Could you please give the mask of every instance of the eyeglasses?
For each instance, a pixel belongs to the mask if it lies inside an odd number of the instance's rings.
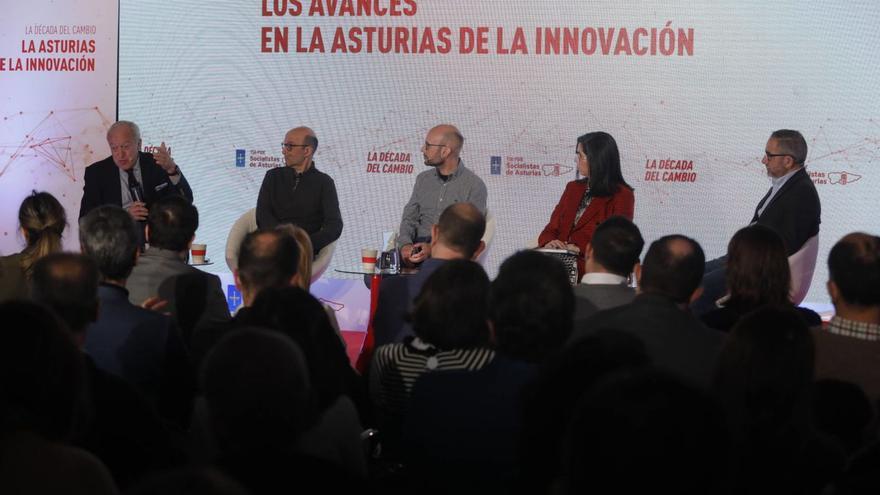
[[[430,143],[426,141],[425,143],[424,141],[424,147],[428,148],[431,147],[448,147],[447,145],[443,144],[436,144]]]
[[[765,150],[765,155],[768,160],[776,157],[783,156],[788,156],[794,159],[794,156],[788,153],[769,153],[771,152]]]
[[[281,145],[285,150],[289,152],[290,151],[294,148],[297,147],[307,147],[310,145],[306,144],[300,144],[282,143]]]

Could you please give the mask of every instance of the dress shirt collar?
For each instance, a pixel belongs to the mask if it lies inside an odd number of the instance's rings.
[[[581,282],[582,284],[595,285],[624,285],[626,282],[626,277],[621,276],[616,274],[608,273],[592,272],[594,273],[587,273],[582,277]]]

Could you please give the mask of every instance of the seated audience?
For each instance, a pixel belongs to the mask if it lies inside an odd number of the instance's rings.
[[[254,495],[284,493],[297,493],[309,487],[319,487],[328,493],[352,493],[360,488],[361,480],[331,463],[298,452],[296,445],[302,436],[316,421],[309,381],[308,364],[298,345],[289,338],[276,332],[247,327],[231,333],[219,342],[206,358],[201,371],[201,387],[205,394],[209,418],[221,453],[214,465],[243,485]]]
[[[589,319],[579,322],[573,333],[572,341],[601,329],[612,329],[624,331],[635,336],[641,340],[651,360],[657,367],[668,370],[695,384],[708,386],[715,368],[716,360],[722,345],[723,333],[705,327],[688,309],[689,304],[699,296],[704,263],[703,250],[696,241],[681,235],[669,235],[652,242],[646,254],[639,279],[639,293],[631,303],[597,313]]]
[[[825,330],[817,328],[813,330],[816,346],[816,375],[820,378],[835,378],[852,382],[862,387],[870,399],[876,403],[880,397],[880,309],[880,237],[863,233],[853,233],[844,237],[834,245],[829,254],[828,261],[829,280],[827,288],[836,313]]]
[[[423,261],[418,272],[412,275],[392,277],[384,277],[381,283],[376,311],[373,320],[375,346],[402,342],[405,337],[413,335],[412,328],[406,317],[412,309],[412,304],[428,277],[438,268],[450,260],[461,259],[476,260],[485,248],[482,238],[485,232],[486,221],[484,216],[476,206],[466,201],[448,206],[440,215],[438,222],[431,226],[431,257]]]
[[[172,448],[172,440],[154,408],[145,397],[122,379],[98,368],[91,357],[83,353],[85,365],[86,401],[90,414],[73,439],[74,443],[98,456],[107,466],[121,490],[127,488],[132,481],[146,474],[183,462],[183,452]],[[71,253],[53,253],[39,260],[33,267],[32,296],[35,301],[46,305],[66,323],[76,345],[81,348],[85,344],[87,327],[96,320],[98,313],[98,295],[99,273],[95,262],[84,255]]]
[[[61,240],[63,231],[67,225],[66,214],[61,204],[48,192],[34,192],[25,198],[20,206],[18,214],[20,229],[26,244],[25,248],[19,253],[0,257],[0,301],[27,298],[33,265],[38,259],[53,252],[61,251],[62,247]]]
[[[637,226],[623,216],[613,216],[603,222],[597,227],[590,243],[586,245],[585,258],[585,272],[580,283],[574,289],[576,303],[575,320],[587,318],[597,311],[607,309],[629,303],[635,298],[636,290],[629,286],[629,277],[636,272],[636,279],[640,270],[639,258],[644,245],[644,241]]]
[[[157,200],[150,210],[146,228],[146,237],[149,247],[139,258],[126,283],[131,304],[139,305],[149,298],[157,296],[168,303],[164,310],[172,315],[187,344],[194,328],[200,321],[221,322],[229,320],[229,309],[218,277],[187,264],[188,254],[199,223],[197,208],[182,196],[173,195]]]
[[[298,445],[301,451],[337,464],[355,474],[366,476],[366,465],[360,435],[363,429],[359,417],[369,421],[369,406],[364,387],[359,376],[351,367],[345,350],[333,329],[320,302],[307,292],[297,287],[288,287],[280,289],[266,289],[261,292],[248,312],[240,320],[240,324],[274,329],[289,337],[298,344],[306,359],[316,411],[319,415],[318,424],[302,434]]]
[[[97,320],[87,328],[84,349],[94,360],[98,368],[123,378],[152,400],[163,417],[179,425],[185,425],[188,421],[190,403],[192,398],[193,382],[187,354],[181,336],[171,317],[131,304],[125,285],[138,257],[138,245],[134,222],[129,214],[120,207],[106,205],[95,208],[80,220],[80,241],[83,253],[96,261],[101,277],[98,293],[99,303]]]
[[[233,272],[236,286],[242,294],[242,304],[232,321],[220,324],[207,322],[197,327],[193,333],[192,348],[193,362],[197,368],[210,348],[224,336],[240,325],[239,321],[248,311],[253,302],[262,290],[269,288],[280,288],[299,285],[302,278],[297,269],[300,257],[300,250],[295,238],[283,229],[260,229],[246,235],[240,247],[237,269]]]
[[[683,495],[724,494],[729,484],[727,465],[729,440],[723,413],[716,400],[704,391],[660,370],[645,369],[608,376],[582,398],[574,412],[565,440],[563,455],[565,477],[553,493],[579,494],[584,493],[598,493],[622,495],[642,495],[650,493],[672,493]]]
[[[844,452],[842,447],[816,431],[811,415],[814,359],[812,338],[803,318],[790,306],[774,307],[766,306],[744,316],[733,328],[720,356],[714,386],[728,416],[733,440],[733,493],[818,494],[843,468]]]
[[[584,256],[597,226],[611,216],[620,215],[632,220],[634,213],[634,199],[633,188],[626,183],[621,173],[619,152],[616,142],[612,136],[604,132],[591,132],[578,137],[576,149],[578,173],[584,178],[568,183],[559,202],[552,213],[548,223],[538,237],[538,245],[545,248],[564,249],[577,254],[578,278],[585,274]]]
[[[488,312],[496,354],[490,363],[478,370],[442,370],[423,374],[415,383],[404,425],[405,458],[410,472],[410,489],[422,493],[451,493],[465,491],[503,492],[511,489],[517,469],[517,441],[520,435],[525,386],[533,379],[538,365],[548,362],[560,349],[570,333],[574,302],[566,270],[561,262],[547,255],[528,250],[515,254],[503,263],[489,290]]]
[[[524,494],[547,493],[562,475],[562,448],[567,427],[580,397],[604,377],[613,372],[646,366],[649,362],[642,343],[634,336],[620,332],[610,331],[600,331],[581,339],[543,364],[535,380],[526,388],[522,431],[518,448],[518,472],[516,477],[515,492]]]
[[[483,368],[493,360],[495,353],[490,347],[489,329],[486,322],[486,297],[489,285],[488,278],[480,265],[468,260],[454,260],[444,264],[429,277],[418,296],[412,315],[412,322],[415,336],[406,338],[403,343],[387,344],[376,349],[369,373],[369,389],[379,425],[388,446],[396,445],[396,434],[405,418],[413,385],[421,375],[444,370],[459,370],[475,371]]]
[[[116,494],[117,490],[107,469],[97,458],[83,450],[65,445],[81,418],[83,394],[85,389],[85,371],[82,356],[62,323],[47,309],[32,303],[19,301],[0,304],[0,333],[4,341],[0,349],[0,388],[2,395],[0,402],[0,494]]]
[[[760,224],[753,224],[738,231],[729,242],[726,260],[726,281],[728,289],[727,296],[719,301],[716,309],[705,314],[701,317],[704,324],[712,328],[726,332],[745,314],[764,305],[791,305],[789,297],[791,281],[789,264],[782,238],[770,228]],[[821,319],[818,314],[811,310],[799,307],[795,308],[808,326],[821,326]]]

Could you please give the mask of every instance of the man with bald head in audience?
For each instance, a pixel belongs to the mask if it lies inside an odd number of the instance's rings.
[[[836,312],[826,329],[814,328],[817,378],[834,378],[858,384],[874,402],[880,398],[880,303],[880,237],[859,232],[848,234],[836,243],[829,253],[828,262],[829,278],[827,288]]]
[[[257,225],[264,229],[271,229],[281,224],[289,223],[301,227],[308,233],[316,255],[320,250],[340,237],[343,226],[335,184],[330,176],[318,170],[315,165],[314,156],[318,146],[318,140],[313,130],[307,127],[296,127],[287,132],[281,145],[285,166],[272,169],[266,172],[258,197],[256,212]]]
[[[483,180],[466,167],[459,156],[464,143],[464,138],[458,129],[451,125],[445,124],[436,126],[429,131],[421,148],[425,165],[431,168],[418,175],[410,198],[404,209],[399,229],[397,242],[403,262],[409,266],[419,265],[432,256],[431,235],[432,226],[437,223],[442,212],[450,205],[461,202],[472,203],[484,216],[486,212],[487,190]]]
[[[373,322],[376,346],[403,341],[406,336],[413,335],[411,325],[404,320],[412,304],[427,279],[434,271],[449,260],[462,259],[476,260],[483,251],[485,247],[482,237],[485,231],[485,217],[477,207],[467,202],[460,202],[447,207],[440,216],[438,222],[431,226],[431,258],[425,259],[419,271],[414,275],[383,278],[379,293],[379,298]]]
[[[602,329],[619,330],[637,337],[645,346],[647,353],[655,365],[668,370],[696,385],[705,387],[710,384],[723,340],[723,334],[702,324],[689,310],[689,306],[702,292],[701,283],[705,258],[701,246],[694,240],[681,235],[668,235],[653,242],[647,251],[639,278],[638,296],[631,303],[599,312],[587,319],[576,323],[570,343]]]

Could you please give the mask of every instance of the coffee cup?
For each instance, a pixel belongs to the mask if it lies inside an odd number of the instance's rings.
[[[195,244],[195,243],[191,245],[191,254],[192,264],[204,264],[206,261],[205,257],[206,253],[206,244]]]
[[[374,272],[378,254],[378,250],[374,248],[362,248],[362,267],[365,272]]]

